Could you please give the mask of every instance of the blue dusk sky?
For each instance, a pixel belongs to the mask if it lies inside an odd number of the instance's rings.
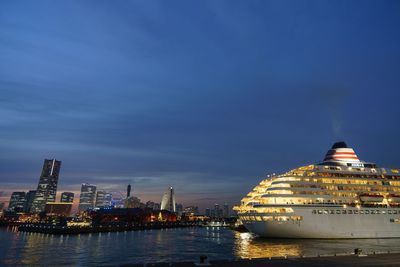
[[[5,1],[0,2],[0,200],[7,201],[11,191],[36,189],[44,158],[56,158],[62,162],[58,191],[79,191],[82,182],[94,183],[101,189],[124,192],[128,182],[134,186],[133,194],[144,200],[160,201],[162,193],[169,184],[175,187],[177,202],[187,205],[196,204],[203,208],[216,203],[236,203],[269,173],[279,172],[322,160],[326,152],[335,141],[343,140],[353,147],[361,159],[374,162],[382,166],[400,167],[400,2],[392,1],[130,1]]]

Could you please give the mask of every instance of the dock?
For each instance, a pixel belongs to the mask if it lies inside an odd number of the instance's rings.
[[[119,265],[122,267],[194,267],[198,266],[219,267],[300,267],[355,267],[353,266],[362,267],[400,267],[400,253],[381,252],[383,253],[369,254],[346,254],[334,256],[332,255],[327,256],[305,257],[279,257],[260,259],[227,260],[213,261],[201,263],[199,262],[187,262],[165,263],[130,264],[124,265]]]
[[[153,223],[124,224],[108,225],[100,225],[80,227],[70,226],[66,226],[43,224],[22,224],[18,226],[18,231],[25,232],[29,232],[51,234],[59,235],[68,234],[81,234],[96,233],[113,232],[136,231],[141,230],[162,229],[177,228],[198,227],[199,225],[195,223],[171,222],[155,222]]]

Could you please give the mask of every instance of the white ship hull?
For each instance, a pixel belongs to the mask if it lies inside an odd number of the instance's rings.
[[[336,239],[359,238],[400,238],[400,208],[363,208],[359,209],[355,208],[319,207],[295,207],[293,215],[302,217],[302,220],[276,221],[278,220],[262,221],[252,220],[244,222],[245,227],[250,231],[262,237],[285,238],[329,238]],[[346,210],[346,214],[342,214],[343,210]],[[352,214],[347,214],[350,209]],[[358,215],[353,212],[358,210]],[[364,213],[360,215],[360,210]],[[336,213],[340,211],[340,215]],[[380,214],[376,214],[378,210]]]

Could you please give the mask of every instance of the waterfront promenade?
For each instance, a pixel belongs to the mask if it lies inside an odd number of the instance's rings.
[[[236,260],[230,261],[226,260],[206,262],[204,265],[199,262],[158,263],[124,265],[120,265],[124,267],[162,267],[166,266],[175,267],[192,267],[199,266],[222,267],[256,267],[260,266],[271,267],[335,267],[339,266],[344,267],[351,267],[355,266],[360,267],[396,267],[400,266],[400,253],[396,253],[392,254],[388,253],[380,253],[382,254],[356,255],[352,254],[336,256],[305,257],[275,258],[247,260]]]
[[[161,229],[178,228],[197,227],[201,225],[199,223],[181,222],[155,222],[151,223],[124,224],[105,225],[85,226],[86,227],[68,226],[51,225],[43,224],[23,224],[18,227],[18,231],[26,232],[39,233],[62,235],[65,234],[78,234],[101,233],[113,232],[134,231],[142,230]]]

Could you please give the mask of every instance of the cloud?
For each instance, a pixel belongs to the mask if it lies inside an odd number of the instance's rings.
[[[237,202],[268,173],[285,171],[291,168],[321,160],[326,150],[339,138],[356,145],[368,159],[378,158],[383,165],[396,165],[395,153],[400,145],[395,135],[400,129],[395,119],[400,115],[397,106],[399,78],[396,71],[400,41],[397,37],[397,7],[390,8],[380,3],[369,3],[362,8],[352,3],[346,4],[346,13],[341,5],[333,4],[329,10],[323,5],[298,3],[294,5],[267,3],[258,4],[213,2],[177,3],[175,7],[160,2],[93,5],[92,3],[70,2],[44,5],[28,4],[22,8],[19,3],[6,4],[0,9],[2,28],[0,32],[0,169],[1,187],[4,191],[35,188],[44,158],[55,157],[63,161],[59,187],[79,192],[81,182],[89,182],[110,190],[125,191],[126,184],[131,182],[140,198],[157,200],[168,185],[173,185],[184,201],[191,202],[197,200],[205,205],[228,200]],[[373,127],[375,121],[386,128]],[[385,108],[376,108],[379,103],[385,103]]]

